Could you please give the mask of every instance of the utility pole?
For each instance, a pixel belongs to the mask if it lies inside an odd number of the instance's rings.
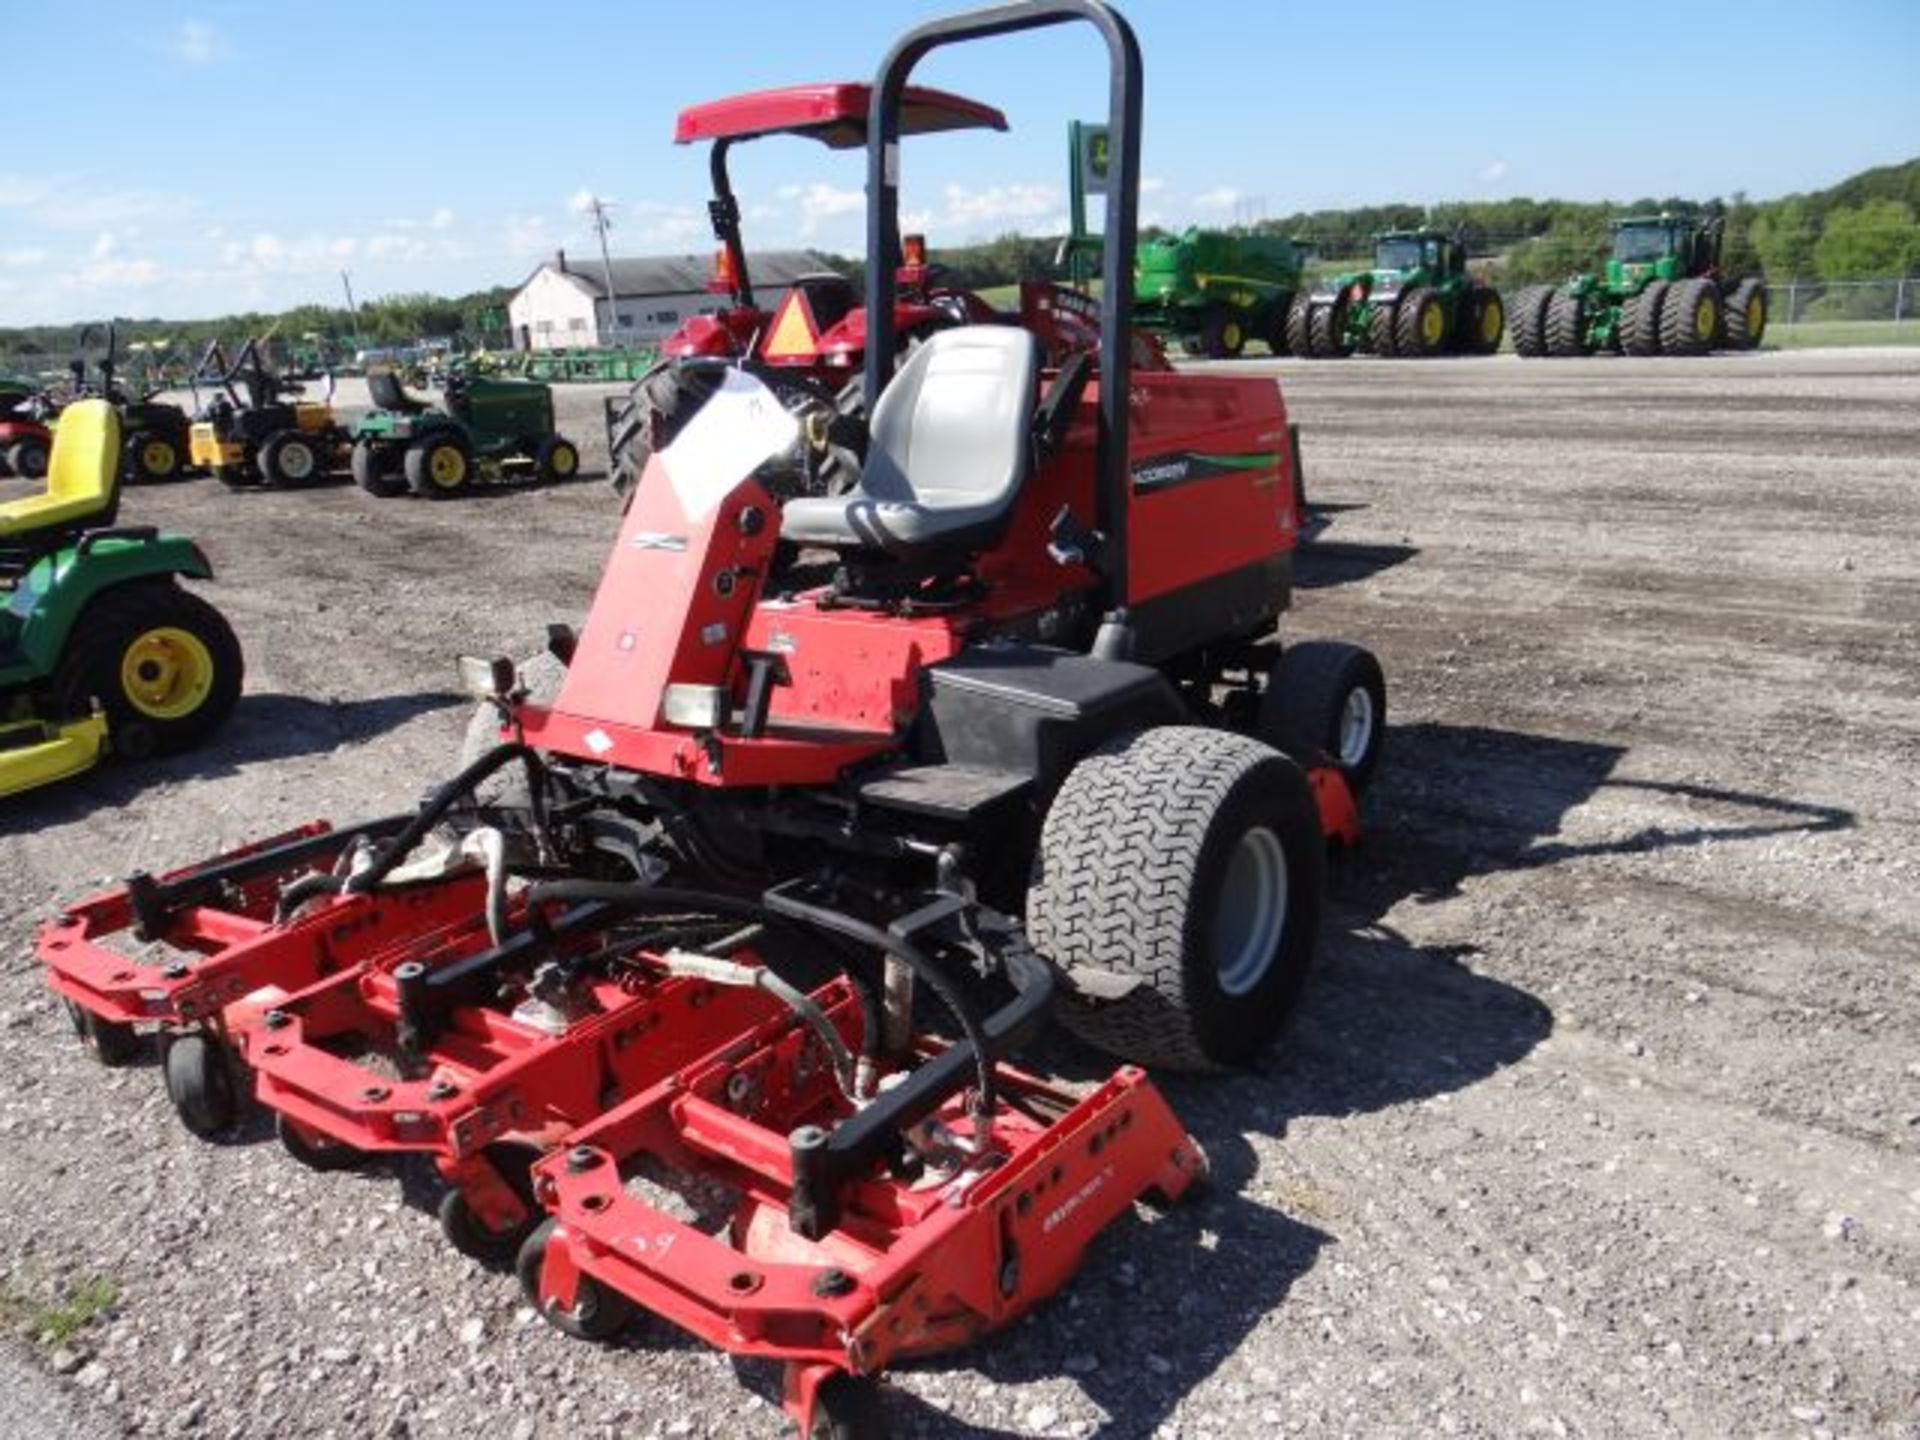
[[[589,205],[598,236],[603,260],[603,271],[608,309],[608,327],[615,337],[615,344],[619,343],[616,294],[611,267],[607,236],[610,223],[605,202],[597,195],[591,195]]]
[[[356,353],[363,348],[359,313],[351,288],[349,272],[344,269],[340,272],[347,305],[352,321],[354,340],[354,346]]]

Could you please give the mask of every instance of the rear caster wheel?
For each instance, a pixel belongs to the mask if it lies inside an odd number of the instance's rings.
[[[807,1440],[888,1440],[890,1432],[885,1421],[878,1382],[872,1378],[839,1373],[823,1381],[816,1392],[812,1420],[808,1428]]]
[[[240,1096],[223,1047],[202,1031],[171,1035],[164,1043],[162,1066],[166,1091],[183,1125],[199,1138],[211,1138],[231,1130],[239,1118]]]
[[[522,1294],[550,1325],[571,1337],[595,1342],[610,1339],[632,1319],[635,1310],[631,1301],[583,1273],[577,1277],[573,1307],[563,1308],[555,1301],[542,1299],[541,1280],[548,1245],[558,1222],[549,1217],[533,1230],[519,1251],[515,1269]]]
[[[282,1114],[276,1116],[276,1132],[282,1145],[293,1158],[307,1168],[324,1173],[356,1168],[366,1162],[364,1152],[309,1130]]]
[[[69,1000],[64,1002],[77,1035],[99,1063],[116,1069],[131,1064],[141,1055],[144,1047],[141,1037],[131,1024],[105,1020]]]
[[[449,1189],[440,1203],[438,1217],[447,1240],[458,1252],[487,1264],[502,1264],[514,1259],[539,1220],[540,1213],[532,1194],[530,1167],[538,1153],[519,1145],[497,1144],[486,1147],[485,1158],[521,1202],[525,1218],[500,1231],[492,1228],[458,1187]]]

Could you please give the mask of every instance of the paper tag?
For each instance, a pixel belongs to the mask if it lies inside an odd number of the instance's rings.
[[[704,518],[756,467],[793,446],[799,434],[799,422],[757,377],[730,367],[720,387],[659,456],[689,521]]]

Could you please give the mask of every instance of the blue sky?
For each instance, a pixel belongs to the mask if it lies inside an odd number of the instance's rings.
[[[516,282],[559,244],[584,259],[594,242],[574,199],[589,190],[613,201],[617,253],[706,250],[705,153],[670,144],[673,116],[685,104],[763,85],[867,77],[898,30],[950,3],[747,0],[720,3],[376,4],[345,0],[316,5],[105,0],[85,8],[22,4],[7,10],[9,142],[0,146],[0,325],[78,320],[110,313],[186,317],[336,298],[343,266],[361,296]],[[1672,7],[1377,3],[1324,9],[1264,0],[1132,0],[1147,67],[1144,219],[1170,225],[1380,201],[1543,196],[1780,195],[1920,153],[1920,2],[1840,0],[1822,7],[1722,0]],[[1062,224],[1066,120],[1101,113],[1105,72],[1092,31],[1078,28],[936,53],[916,76],[1003,107],[1014,134],[927,137],[908,149],[904,205],[939,244]],[[753,244],[860,248],[863,180],[858,157],[778,138],[741,150],[735,172]],[[1450,16],[1437,34],[1422,16]]]

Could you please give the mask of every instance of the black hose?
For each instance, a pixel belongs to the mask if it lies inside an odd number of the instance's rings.
[[[718,893],[630,882],[563,879],[531,885],[525,894],[529,912],[536,915],[547,902],[598,902],[628,909],[682,908],[752,921],[820,943],[804,926],[755,900]],[[862,1057],[872,1060],[880,1059],[884,1028],[878,993],[870,979],[859,971],[836,943],[823,946],[855,992],[862,1011]],[[913,957],[903,956],[918,974],[929,972],[928,984],[953,1012],[970,1039],[981,1035],[977,1013],[944,977],[914,952]]]
[[[282,891],[276,904],[275,923],[282,923],[296,912],[307,900],[322,894],[339,894],[345,882],[345,878],[331,873],[315,871],[294,880]]]

